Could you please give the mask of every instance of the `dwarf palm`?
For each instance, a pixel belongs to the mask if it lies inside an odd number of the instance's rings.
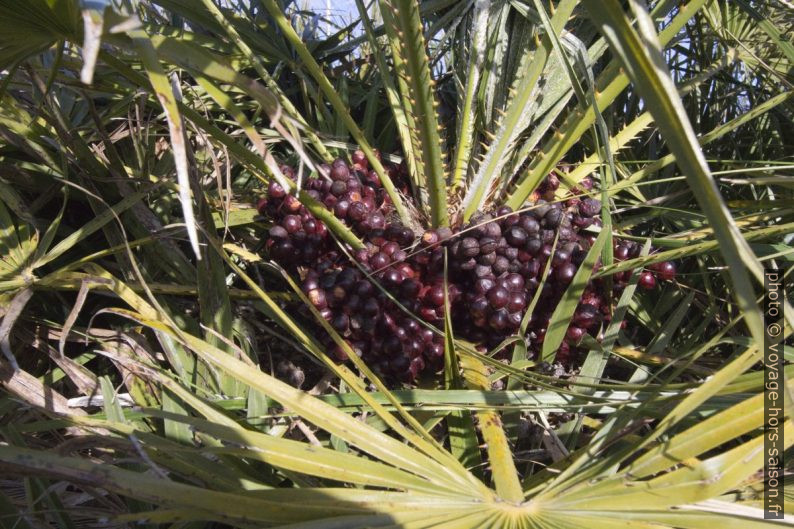
[[[0,467],[24,478],[26,498],[15,481],[2,482],[2,515],[21,525],[112,519],[113,523],[224,523],[244,527],[644,527],[765,526],[760,505],[763,370],[757,368],[763,329],[757,298],[761,261],[789,262],[792,219],[785,166],[792,52],[783,9],[743,2],[657,2],[648,13],[641,1],[480,2],[384,0],[370,7],[359,1],[356,22],[324,35],[311,15],[270,1],[229,3],[162,0],[79,6],[75,0],[34,0],[26,6],[0,1],[0,64],[3,69],[0,285],[6,308],[0,331],[4,356]],[[448,315],[443,320],[446,361],[443,383],[392,391],[353,353],[354,370],[331,359],[308,325],[284,306],[301,296],[292,278],[258,256],[263,224],[252,205],[269,182],[297,193],[302,204],[352,250],[362,241],[298,184],[336,157],[346,158],[358,147],[377,174],[402,223],[418,228],[462,225],[482,209],[521,208],[550,172],[562,181],[560,195],[595,174],[603,207],[600,245],[573,286],[670,259],[686,259],[685,278],[653,297],[636,295],[637,272],[615,304],[615,317],[574,375],[560,380],[527,358],[525,341],[512,336],[501,344],[513,361],[504,364],[456,337]],[[265,351],[307,356],[323,375],[308,393],[287,384],[257,366]],[[611,254],[613,236],[632,239],[661,251],[619,262]],[[404,159],[409,186],[401,193],[374,149]],[[579,298],[572,293],[551,317],[568,326]],[[298,168],[295,182],[283,174],[282,160]],[[635,330],[620,333],[621,315],[630,315]],[[618,367],[619,381],[604,378],[608,361]],[[509,391],[491,390],[501,380]]]

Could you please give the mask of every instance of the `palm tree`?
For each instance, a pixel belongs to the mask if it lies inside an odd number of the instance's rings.
[[[764,266],[791,270],[792,18],[788,2],[594,0],[358,1],[354,21],[337,25],[300,6],[275,2],[0,0],[0,346],[0,470],[0,526],[146,525],[318,528],[540,528],[763,527],[787,524],[764,518],[764,322],[760,302]],[[253,205],[270,182],[289,190],[350,250],[361,246],[359,236],[285,174],[283,161],[299,168],[298,182],[358,148],[376,173],[402,222],[418,229],[462,226],[483,210],[524,207],[549,173],[559,177],[561,198],[591,177],[603,206],[599,240],[551,318],[565,332],[587,281],[631,272],[601,341],[590,340],[577,371],[558,378],[528,356],[521,331],[497,346],[513,360],[502,362],[457,336],[447,312],[443,327],[446,361],[443,376],[418,386],[389,387],[355,353],[342,365],[329,356],[312,325],[292,308],[304,298],[293,277],[261,257],[264,220]],[[646,295],[636,290],[641,268],[672,259],[684,263],[678,280]],[[642,242],[644,254],[621,262],[612,255],[613,236]],[[408,178],[402,187],[384,162],[403,162]],[[782,338],[789,339],[793,313],[787,304]],[[783,451],[794,441],[791,427],[781,437]],[[551,360],[563,336],[543,350]],[[620,331],[625,316],[634,328]]]

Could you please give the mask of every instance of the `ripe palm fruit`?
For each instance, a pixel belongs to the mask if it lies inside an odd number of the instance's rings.
[[[551,176],[540,185],[537,202],[517,213],[506,206],[474,217],[468,224],[455,229],[441,228],[425,231],[417,242],[412,229],[390,219],[393,206],[363,152],[357,151],[351,155],[352,164],[339,159],[321,169],[322,177],[306,180],[305,189],[362,239],[366,248],[352,252],[353,261],[337,248],[324,223],[315,217],[278,183],[269,184],[267,197],[256,204],[261,214],[273,222],[265,245],[274,260],[303,279],[302,288],[312,306],[345,339],[355,353],[388,378],[411,383],[425,370],[438,370],[443,364],[444,338],[423,324],[442,328],[448,302],[456,334],[480,344],[495,345],[518,330],[533,299],[535,309],[527,320],[530,353],[537,353],[543,344],[552,314],[596,237],[585,231],[588,226],[599,225],[600,201],[586,197],[554,202],[560,181]],[[611,292],[603,279],[591,280],[585,290],[556,356],[563,364],[574,360],[584,334],[597,335],[601,323],[610,321],[610,297],[621,293],[631,273],[614,274]],[[653,289],[657,280],[672,280],[676,273],[673,263],[657,263],[640,275],[640,287]],[[616,262],[638,257],[639,245],[629,241],[616,241],[613,250]],[[387,172],[399,188],[408,189],[405,167],[387,166]],[[350,359],[343,349],[326,335],[323,342],[341,363]],[[296,171],[282,165],[282,174],[294,180]],[[581,183],[582,190],[593,189],[591,179]],[[551,267],[543,285],[540,281],[546,267]],[[445,254],[448,274],[445,278]]]

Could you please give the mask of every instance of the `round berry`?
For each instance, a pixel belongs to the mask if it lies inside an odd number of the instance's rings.
[[[500,275],[508,271],[510,267],[510,262],[507,258],[503,256],[499,256],[496,260],[492,266],[493,274]]]
[[[547,228],[555,229],[559,226],[563,216],[562,210],[558,207],[552,207],[546,214],[543,218],[544,223]]]
[[[651,272],[647,271],[643,271],[640,275],[638,285],[645,290],[649,290],[653,289],[656,285],[656,281],[654,276]]]
[[[487,298],[492,308],[499,309],[506,306],[509,301],[509,291],[503,287],[497,286],[488,291]]]
[[[438,233],[434,230],[429,230],[424,232],[421,238],[421,243],[425,246],[430,246],[438,243],[440,239]]]
[[[529,215],[525,214],[520,217],[518,225],[520,227],[529,235],[533,235],[538,233],[540,229],[540,225],[536,219]]]
[[[271,239],[279,240],[288,239],[289,235],[288,231],[282,226],[277,225],[272,227],[269,231],[269,235]]]
[[[278,182],[272,181],[268,184],[268,197],[276,199],[283,198],[286,194],[284,189]]]
[[[524,287],[524,278],[520,274],[516,273],[509,273],[504,279],[504,287],[511,291],[521,291]]]
[[[343,181],[348,179],[350,175],[349,169],[347,165],[343,160],[337,159],[333,164],[330,170],[330,176],[333,180],[338,181]]]
[[[483,318],[487,316],[490,310],[490,306],[488,300],[484,297],[478,297],[473,300],[469,307],[470,314],[476,318]]]
[[[479,246],[479,241],[472,237],[467,237],[462,239],[458,251],[461,257],[466,258],[470,258],[475,257],[479,254],[480,250]]]
[[[590,328],[598,322],[600,318],[600,314],[597,307],[593,305],[585,303],[578,308],[574,314],[573,319],[573,323],[578,326],[586,329]]]
[[[576,271],[576,267],[572,263],[568,262],[561,265],[555,272],[555,276],[557,280],[564,284],[570,283],[573,279],[575,275]]]
[[[388,266],[391,262],[390,257],[386,254],[382,252],[378,252],[370,257],[369,262],[370,266],[376,271],[384,268]]]
[[[344,332],[348,330],[350,322],[349,316],[343,313],[342,313],[333,317],[331,321],[331,326],[336,330],[340,332]]]
[[[585,333],[585,330],[580,327],[576,326],[572,326],[567,329],[566,333],[566,337],[573,343],[577,343],[581,340]]]
[[[527,231],[516,225],[511,227],[507,232],[505,236],[506,239],[509,244],[517,248],[525,245],[528,239]]]
[[[343,220],[347,215],[351,203],[347,200],[343,199],[337,202],[334,207],[334,212],[335,216]]]
[[[523,311],[526,307],[526,295],[522,292],[511,292],[510,295],[509,300],[506,306],[511,313]]]
[[[351,202],[349,206],[347,211],[347,215],[349,219],[355,222],[360,222],[366,218],[368,211],[367,206],[363,202],[358,201],[354,202]]]
[[[592,198],[586,198],[579,203],[578,208],[579,214],[584,217],[591,217],[595,216],[599,214],[602,206],[600,201]]]
[[[507,328],[509,325],[509,316],[508,312],[504,309],[500,309],[491,314],[488,320],[489,325],[496,330],[501,330]]]
[[[357,164],[361,167],[365,169],[369,166],[367,158],[365,154],[362,150],[355,150],[351,155],[351,159],[352,163]]]
[[[382,213],[378,211],[373,211],[367,218],[367,222],[371,230],[372,229],[383,229],[385,225],[385,219]]]
[[[560,266],[569,261],[570,261],[571,257],[570,253],[563,250],[559,250],[555,252],[552,258],[552,265],[556,267]]]
[[[405,279],[401,272],[395,269],[391,268],[384,271],[383,277],[384,281],[389,284],[395,286],[401,284]]]
[[[667,261],[659,263],[655,269],[659,278],[666,281],[670,281],[674,279],[676,275],[676,266],[671,262]]]
[[[445,295],[443,285],[435,285],[429,289],[425,295],[425,301],[431,305],[438,307],[443,306],[445,301]]]
[[[282,220],[282,225],[288,233],[295,233],[302,228],[302,223],[300,217],[293,215],[288,215]]]

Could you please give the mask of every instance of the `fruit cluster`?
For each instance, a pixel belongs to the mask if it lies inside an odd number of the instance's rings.
[[[531,351],[537,352],[543,343],[550,316],[585,257],[595,237],[584,229],[600,223],[601,203],[596,199],[572,196],[563,202],[552,202],[560,182],[552,175],[539,186],[533,205],[517,213],[504,206],[493,213],[475,216],[468,224],[453,230],[446,228],[425,231],[418,240],[412,229],[390,219],[394,207],[362,151],[354,152],[351,165],[340,159],[319,169],[324,176],[306,181],[306,193],[325,205],[366,243],[363,249],[352,252],[353,261],[335,244],[326,226],[277,183],[270,183],[267,199],[260,200],[259,211],[275,224],[270,228],[266,245],[273,260],[301,277],[303,291],[322,316],[372,368],[389,377],[412,381],[426,368],[437,370],[443,363],[443,338],[424,324],[441,328],[446,307],[450,308],[456,333],[477,343],[491,346],[520,329],[531,301],[536,305],[525,323]],[[611,320],[611,296],[620,294],[631,274],[625,272],[613,275],[611,280],[592,280],[586,288],[556,358],[565,364],[586,333],[595,335],[602,323]],[[641,273],[639,286],[653,289],[657,278],[668,281],[676,275],[672,263],[660,263]],[[613,247],[616,261],[639,256],[639,244],[623,240]],[[348,359],[345,351],[326,336],[325,344],[341,362]],[[389,167],[390,178],[405,178],[399,167]],[[592,182],[586,178],[575,192],[592,189]],[[294,179],[294,170],[284,165],[281,172]],[[541,281],[548,266],[546,281]]]

